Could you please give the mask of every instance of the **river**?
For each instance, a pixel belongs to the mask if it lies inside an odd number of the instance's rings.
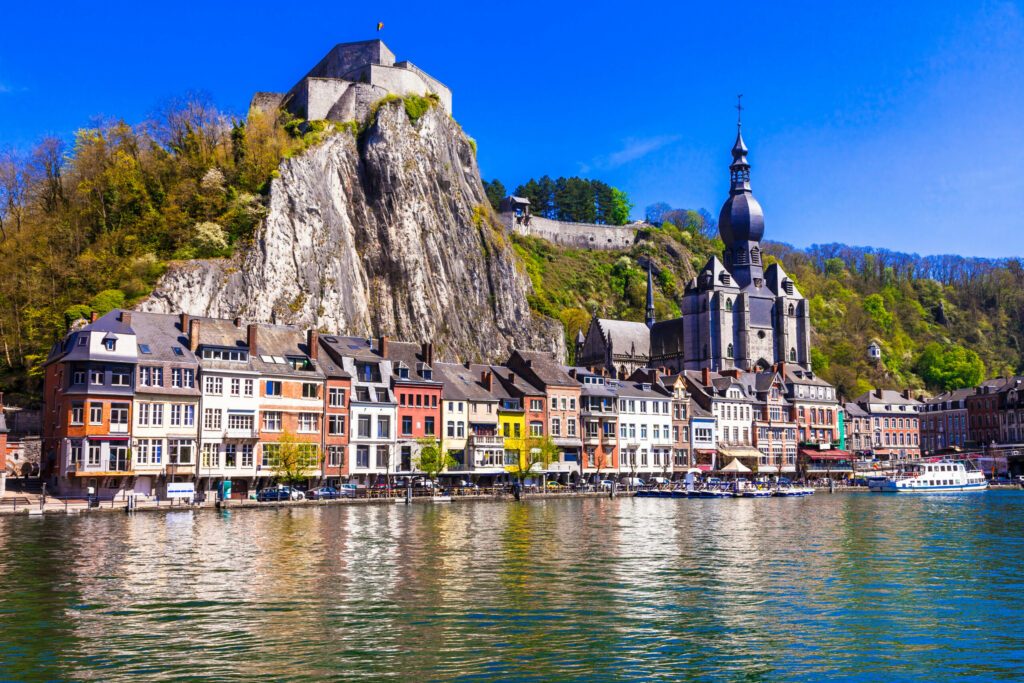
[[[0,680],[402,680],[823,680],[1007,680],[1024,678],[1024,617],[1021,569],[1024,565],[1024,492],[991,492],[961,495],[901,496],[820,493],[807,499],[730,500],[596,499],[306,508],[0,518]]]

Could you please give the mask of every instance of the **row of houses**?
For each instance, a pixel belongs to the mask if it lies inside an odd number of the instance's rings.
[[[298,449],[312,480],[372,485],[393,476],[416,473],[419,450],[434,440],[458,463],[447,475],[485,484],[505,480],[540,440],[550,439],[559,453],[545,473],[566,483],[603,478],[678,477],[691,468],[713,470],[734,456],[761,473],[797,473],[800,455],[815,462],[838,456],[840,410],[833,388],[800,366],[780,365],[760,372],[689,370],[674,374],[645,367],[618,379],[601,370],[562,366],[549,354],[513,350],[504,365],[440,362],[431,344],[324,334],[291,326],[120,310],[115,310],[73,331],[54,346],[45,365],[42,474],[63,492],[130,490],[143,495],[159,495],[169,483],[192,482],[205,491],[228,479],[240,497],[274,479],[282,444]]]

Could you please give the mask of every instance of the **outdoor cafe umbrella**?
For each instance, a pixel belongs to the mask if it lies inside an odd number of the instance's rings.
[[[741,473],[750,473],[752,470],[740,462],[736,457],[731,462],[722,468],[719,472],[726,473],[738,474]]]

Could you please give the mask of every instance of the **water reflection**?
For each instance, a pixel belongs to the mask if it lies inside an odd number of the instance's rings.
[[[711,678],[762,680],[1019,678],[1024,675],[1019,566],[1024,559],[1024,535],[1015,522],[1024,505],[1021,494],[992,492],[982,495],[921,497],[823,496],[797,500],[678,501],[657,499],[563,500],[523,504],[473,503],[379,507],[355,506],[247,511],[0,519],[0,679],[151,680],[184,679],[312,681],[344,677],[407,680],[500,679],[705,680]]]

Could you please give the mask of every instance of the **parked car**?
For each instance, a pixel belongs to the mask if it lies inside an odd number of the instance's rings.
[[[309,491],[306,495],[310,500],[331,500],[340,498],[341,494],[336,488],[329,486],[322,486],[324,487],[315,488]]]
[[[615,482],[611,480],[605,479],[598,482],[598,487],[603,490],[610,490],[615,487]]]
[[[283,501],[292,500],[291,496],[292,492],[290,487],[272,487],[263,489],[257,493],[257,500],[261,502]]]
[[[349,483],[340,485],[339,490],[339,495],[342,497],[355,497],[357,493],[358,487],[356,484]]]
[[[478,488],[477,484],[470,482],[466,480],[459,480],[457,483],[457,487],[470,489],[474,489]]]
[[[565,489],[564,485],[556,481],[548,481],[546,485],[548,489],[557,490]]]

